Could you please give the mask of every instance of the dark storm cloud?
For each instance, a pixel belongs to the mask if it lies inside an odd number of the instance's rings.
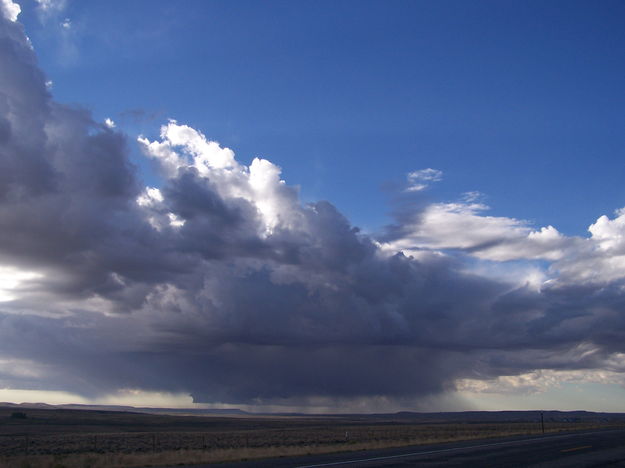
[[[471,272],[463,255],[444,255],[434,249],[418,248],[411,257],[388,247],[424,220],[428,204],[405,209],[383,244],[360,232],[328,201],[301,206],[295,189],[280,182],[278,169],[267,161],[255,160],[249,168],[238,164],[227,151],[205,140],[201,134],[173,122],[164,127],[160,142],[142,141],[147,153],[160,161],[166,177],[160,190],[142,188],[129,161],[126,136],[93,121],[88,112],[56,103],[46,91],[45,78],[19,24],[0,19],[0,258],[2,265],[40,274],[19,284],[13,300],[0,302],[0,356],[29,363],[38,370],[35,377],[0,373],[0,385],[68,390],[92,397],[125,388],[190,392],[196,400],[237,403],[270,402],[283,398],[387,396],[399,398],[439,393],[452,388],[457,378],[488,378],[541,368],[564,369],[600,368],[614,352],[625,352],[622,283],[553,283],[542,288]],[[514,225],[512,234],[498,243],[516,242],[527,233]]]

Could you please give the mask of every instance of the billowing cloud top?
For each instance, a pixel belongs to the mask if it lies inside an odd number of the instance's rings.
[[[163,125],[158,139],[141,136],[137,140],[145,155],[157,161],[164,182],[158,187],[142,187],[128,156],[129,141],[108,118],[105,124],[96,123],[88,112],[54,102],[19,22],[12,1],[3,0],[0,33],[0,360],[0,385],[17,388],[58,389],[93,397],[126,388],[190,393],[196,401],[257,404],[364,399],[391,401],[423,396],[537,370],[571,372],[607,369],[619,375],[624,371],[625,319],[622,310],[625,269],[625,213],[597,219],[588,238],[566,237],[551,226],[535,229],[518,219],[488,216],[474,194],[459,202],[424,204],[399,212],[396,224],[377,240],[360,232],[329,202],[301,203],[296,189],[282,181],[280,167],[258,157],[248,166],[237,161],[233,151],[207,139],[200,131],[172,120]],[[409,174],[408,196],[418,196],[423,187],[443,177],[438,170],[426,169]]]
[[[17,4],[10,0],[0,0],[0,12],[4,18],[10,21],[15,22],[17,19],[21,11],[21,7]]]

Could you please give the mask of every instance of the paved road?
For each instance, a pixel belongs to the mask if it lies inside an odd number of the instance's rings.
[[[625,467],[625,428],[615,430],[603,430],[579,433],[557,434],[536,437],[504,438],[424,446],[417,446],[361,452],[357,452],[264,460],[236,463],[218,464],[219,468],[260,468],[385,467],[447,467],[494,468],[527,467],[536,468]],[[198,464],[193,468],[202,468]]]

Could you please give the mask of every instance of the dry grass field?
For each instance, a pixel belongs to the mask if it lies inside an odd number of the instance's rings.
[[[491,412],[469,416],[462,413],[433,417],[423,415],[371,417],[364,416],[318,417],[292,416],[250,416],[240,417],[174,416],[123,412],[37,409],[18,410],[27,417],[17,417],[15,408],[0,408],[0,466],[23,468],[126,467],[151,466],[168,464],[212,462],[378,448],[525,434],[537,434],[542,431],[537,413],[495,418]],[[624,417],[565,417],[545,416],[545,430],[551,432],[625,425]]]

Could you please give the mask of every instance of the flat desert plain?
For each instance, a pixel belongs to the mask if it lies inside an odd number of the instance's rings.
[[[617,413],[563,412],[550,411],[542,413],[534,411],[436,413],[405,413],[374,415],[263,415],[244,414],[230,415],[165,414],[166,409],[159,412],[90,410],[7,406],[0,408],[0,466],[27,468],[122,467],[201,463],[379,448],[538,433],[547,432],[583,430],[592,428],[625,426],[625,415]]]

